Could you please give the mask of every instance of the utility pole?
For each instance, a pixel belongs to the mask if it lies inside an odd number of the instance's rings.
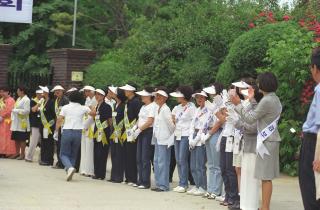
[[[76,31],[76,26],[77,22],[76,24],[77,18],[76,19],[77,9],[77,4],[78,0],[74,0],[74,10],[73,25],[73,30],[72,43],[72,47],[76,46],[75,45]]]

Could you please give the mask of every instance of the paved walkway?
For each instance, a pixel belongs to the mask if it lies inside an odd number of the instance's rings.
[[[16,160],[0,159],[0,210],[70,210],[77,209],[89,210],[93,209],[110,210],[142,210],[140,209],[152,210],[222,210],[227,208],[221,206],[215,201],[205,199],[184,194],[179,194],[172,192],[155,193],[149,190],[141,190],[121,184],[114,184],[103,181],[99,181],[84,177],[75,174],[73,182],[65,182],[65,174],[63,170],[51,169],[50,167],[40,166],[36,163],[28,163]],[[275,181],[274,186],[274,191],[271,210],[303,210],[297,179],[283,176]],[[108,167],[107,177],[110,175],[110,168]],[[170,186],[177,186],[175,182]],[[175,181],[178,180],[175,173]]]

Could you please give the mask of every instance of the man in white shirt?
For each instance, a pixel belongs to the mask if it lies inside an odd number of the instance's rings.
[[[156,187],[151,189],[156,192],[169,191],[169,169],[170,163],[171,151],[168,147],[173,144],[173,140],[174,124],[172,119],[171,112],[170,108],[165,104],[168,98],[168,94],[165,92],[166,88],[162,87],[156,91],[155,100],[159,107],[158,111],[156,113],[154,123],[154,134],[153,134],[155,141],[154,168]]]

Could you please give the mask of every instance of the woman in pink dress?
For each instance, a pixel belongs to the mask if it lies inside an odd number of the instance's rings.
[[[12,156],[17,154],[15,143],[11,138],[11,133],[10,129],[11,123],[11,112],[14,107],[15,102],[13,98],[9,95],[9,89],[5,87],[1,88],[0,89],[0,94],[2,102],[0,102],[0,154],[5,156],[7,157]]]

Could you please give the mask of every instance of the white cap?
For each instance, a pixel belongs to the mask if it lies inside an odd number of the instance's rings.
[[[159,94],[163,96],[168,98],[168,94],[164,91],[163,90],[159,90],[155,92],[154,91],[153,95]]]
[[[109,86],[108,89],[112,92],[117,95],[117,87],[111,86]]]
[[[170,93],[170,96],[178,98],[183,98],[184,97],[184,93],[183,95],[180,91],[178,91]]]
[[[36,90],[36,94],[42,94],[43,92],[43,90],[41,88],[40,90]]]
[[[61,85],[57,85],[50,91],[53,92],[57,90],[65,90]]]
[[[136,91],[136,88],[130,85],[127,84],[124,86],[119,87],[120,89],[130,91]]]
[[[50,92],[47,86],[39,86],[40,89],[44,92],[49,93]]]
[[[237,82],[232,83],[232,85],[236,86],[234,87],[242,88],[246,89],[250,87],[250,85],[245,82],[241,81]]]
[[[84,86],[80,91],[80,92],[84,91],[84,90],[95,91],[95,88],[91,86]]]
[[[191,96],[196,97],[198,95],[205,96],[203,97],[208,97],[206,93],[203,91],[202,91],[198,93],[195,93]]]
[[[216,90],[214,86],[209,86],[211,87],[207,87],[203,89],[203,91],[209,94],[213,94],[212,95],[216,94]]]
[[[104,96],[105,96],[105,92],[101,89],[96,89],[95,92],[100,94]]]
[[[73,87],[66,91],[67,93],[75,91],[79,90],[78,89],[74,87]]]
[[[152,96],[152,93],[145,91],[147,90],[144,90],[136,92],[137,95],[144,96]]]
[[[244,96],[249,96],[249,90],[247,89],[243,89],[245,90],[241,90],[240,93]]]

